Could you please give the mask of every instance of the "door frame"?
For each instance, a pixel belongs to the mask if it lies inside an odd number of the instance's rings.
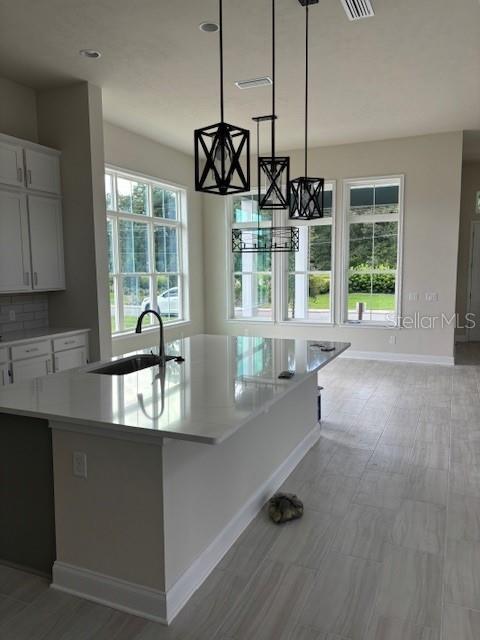
[[[478,230],[480,233],[480,220],[472,220],[470,226],[470,236],[469,259],[468,267],[467,290],[467,303],[466,305],[467,313],[471,313],[471,303],[472,281],[473,258],[474,242],[475,226],[479,224],[477,232]],[[466,330],[466,341],[470,343],[470,335],[471,329],[467,327]]]

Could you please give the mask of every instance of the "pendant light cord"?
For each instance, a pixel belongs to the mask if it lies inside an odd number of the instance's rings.
[[[272,117],[273,115],[271,130],[271,150],[272,162],[274,162],[275,156],[275,88],[276,87],[275,70],[276,64],[275,55],[275,0],[272,0]]]
[[[261,191],[260,178],[260,173],[259,173],[258,178],[258,182],[257,205],[257,225],[258,233],[260,236],[260,195]],[[260,155],[260,121],[258,118],[257,121],[257,162]]]
[[[220,100],[221,122],[225,121],[224,120],[224,86],[223,77],[224,73],[223,68],[223,19],[222,0],[219,0],[219,22],[220,30],[219,37],[220,59]]]
[[[306,8],[306,20],[305,24],[306,34],[305,43],[306,41],[305,58],[305,127],[305,177],[308,177],[308,155],[307,151],[308,139],[308,94],[309,72],[309,57],[308,53],[309,45],[308,47],[309,35],[309,8],[307,3]]]

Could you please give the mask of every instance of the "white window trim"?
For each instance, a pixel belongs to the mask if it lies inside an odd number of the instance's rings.
[[[369,176],[358,178],[348,178],[343,180],[341,216],[339,216],[340,234],[342,243],[341,247],[340,310],[340,326],[352,328],[400,329],[399,319],[402,315],[403,295],[403,253],[404,231],[404,212],[405,178],[404,173],[384,176]],[[349,255],[349,225],[347,219],[347,208],[349,188],[353,185],[367,182],[388,183],[394,180],[399,180],[399,206],[398,229],[397,266],[397,276],[395,296],[395,322],[390,323],[365,321],[355,322],[348,321],[348,277]],[[382,221],[383,216],[363,216],[361,221]]]
[[[162,187],[174,189],[177,193],[179,209],[178,214],[178,222],[170,220],[159,218],[157,224],[174,227],[178,230],[178,262],[179,270],[178,285],[181,296],[180,304],[182,311],[182,318],[166,323],[165,329],[186,325],[190,323],[190,297],[191,293],[189,283],[188,220],[188,190],[186,186],[136,171],[124,168],[111,164],[105,164],[104,173],[109,173],[118,176],[128,179],[154,183]],[[118,239],[118,220],[121,218],[135,221],[152,220],[152,216],[142,216],[106,209],[106,220],[111,219],[115,227],[115,234]],[[117,320],[117,326],[121,326],[120,322],[123,311],[123,295],[118,286],[119,277],[115,276],[114,282],[117,289],[116,294],[118,302],[116,312],[120,314]],[[111,332],[112,340],[125,338],[135,333],[134,328]],[[119,267],[116,242],[113,248],[113,257],[117,273],[120,273]],[[149,326],[145,325],[141,333],[158,332],[158,325]],[[147,274],[141,273],[132,273],[133,276],[137,275],[150,277],[152,271]],[[114,203],[116,196],[116,190],[114,186],[113,193]],[[153,246],[150,246],[151,256],[154,256]],[[151,245],[154,238],[150,238]]]

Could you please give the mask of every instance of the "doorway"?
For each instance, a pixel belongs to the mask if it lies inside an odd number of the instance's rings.
[[[467,327],[467,342],[480,342],[480,221],[474,221],[471,225],[470,260],[470,265],[467,303],[469,318],[473,318],[475,326]]]

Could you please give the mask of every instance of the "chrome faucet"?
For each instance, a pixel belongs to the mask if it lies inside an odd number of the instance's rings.
[[[165,367],[166,363],[165,349],[164,338],[164,330],[162,318],[158,312],[152,309],[148,309],[141,313],[138,319],[135,332],[140,334],[142,331],[142,326],[143,318],[148,314],[152,314],[158,319],[159,323],[160,334],[159,353],[159,366]]]

